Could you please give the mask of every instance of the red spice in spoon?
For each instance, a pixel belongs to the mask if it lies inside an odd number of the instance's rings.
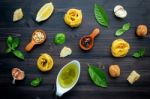
[[[99,35],[100,34],[100,30],[97,28],[95,28],[91,34],[83,37],[81,38],[79,44],[80,42],[80,48],[83,50],[91,50],[92,49],[94,45],[94,41],[95,37]]]

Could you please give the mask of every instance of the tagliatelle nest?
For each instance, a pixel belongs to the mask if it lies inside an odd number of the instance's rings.
[[[54,63],[52,57],[49,55],[45,53],[44,54],[40,54],[42,55],[38,58],[37,63],[37,65],[38,69],[42,71],[43,72],[44,72],[48,71],[52,69]]]
[[[71,27],[77,27],[81,24],[82,20],[82,11],[77,9],[69,9],[65,15],[64,18],[65,23]]]
[[[127,54],[130,48],[130,47],[129,43],[122,39],[118,39],[114,41],[113,41],[111,49],[112,55],[115,57],[125,57]]]

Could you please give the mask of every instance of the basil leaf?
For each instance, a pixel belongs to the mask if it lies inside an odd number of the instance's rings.
[[[127,23],[123,25],[122,28],[118,29],[115,34],[116,36],[120,36],[124,34],[128,29],[129,31],[129,29],[131,25],[130,23]]]
[[[139,52],[142,58],[143,55],[144,57],[145,52],[145,48],[143,48],[139,50]]]
[[[95,3],[94,11],[95,17],[98,23],[104,26],[108,27],[109,25],[109,20],[108,16],[105,11],[100,5],[96,4]]]
[[[8,48],[6,51],[6,53],[10,53],[12,51],[11,48]]]
[[[123,25],[122,29],[126,31],[130,29],[129,28],[131,27],[131,24],[129,23],[127,23]]]
[[[13,40],[13,37],[12,36],[8,36],[7,39],[7,44],[9,48],[11,48]]]
[[[24,56],[22,52],[18,50],[14,50],[13,53],[15,56],[23,60],[24,60]]]
[[[139,58],[144,56],[145,52],[145,49],[143,48],[139,50],[135,52],[134,52],[132,56],[135,58]]]
[[[89,67],[88,71],[91,78],[95,85],[102,87],[108,87],[105,73],[97,67],[90,65],[89,66]]]
[[[139,58],[141,56],[140,53],[136,52],[135,53],[134,52],[132,56],[136,58]]]
[[[118,29],[115,34],[116,36],[120,36],[126,31],[122,29]]]
[[[20,40],[18,38],[14,38],[12,45],[12,49],[13,47],[14,49],[18,47],[20,42]]]
[[[66,37],[64,33],[60,33],[56,34],[56,35],[54,40],[55,44],[63,44],[65,41]]]
[[[39,77],[35,78],[35,79],[31,81],[31,86],[35,87],[39,86],[42,80],[40,77]]]

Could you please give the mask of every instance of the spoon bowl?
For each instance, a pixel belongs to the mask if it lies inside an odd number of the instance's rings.
[[[30,43],[25,47],[25,50],[28,52],[32,50],[32,49],[35,45],[44,43],[44,42],[46,39],[46,35],[45,31],[41,30],[42,29],[39,29],[35,30],[32,34],[32,39]],[[43,35],[44,35],[44,39],[42,41],[38,42],[36,42],[36,40],[34,38],[35,33],[36,33],[39,32]]]
[[[80,39],[80,48],[83,50],[88,50],[92,49],[94,43],[94,39],[91,38],[89,34],[88,36],[85,36]],[[81,43],[85,40],[83,39],[90,39],[90,41],[88,47],[86,47]]]
[[[76,60],[74,60],[70,62],[63,67],[59,72],[57,76],[56,85],[56,95],[60,97],[65,93],[72,89],[76,84],[79,78],[80,74],[80,62]],[[76,71],[77,75],[76,73],[77,76],[75,80],[74,78],[74,80],[71,85],[71,86],[66,87],[62,86],[59,80],[60,76],[61,77],[63,70],[64,70],[70,66],[73,66],[71,65],[75,66],[76,66],[76,67],[78,71],[77,73]]]
[[[87,51],[92,49],[94,45],[94,40],[96,36],[100,34],[100,32],[99,28],[95,28],[90,35],[85,36],[81,38],[79,43],[80,47],[82,50],[86,50]]]

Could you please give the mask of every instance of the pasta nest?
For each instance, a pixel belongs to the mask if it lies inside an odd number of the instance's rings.
[[[72,27],[77,27],[81,24],[82,20],[82,11],[77,9],[71,8],[73,9],[69,9],[65,15],[64,18],[65,23],[71,27],[74,28]]]
[[[125,57],[127,54],[130,48],[130,47],[129,43],[122,39],[115,39],[117,40],[113,41],[111,48],[112,55],[115,57]]]

